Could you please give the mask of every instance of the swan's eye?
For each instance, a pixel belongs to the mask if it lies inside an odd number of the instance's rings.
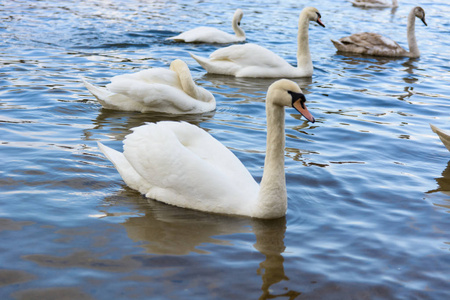
[[[306,98],[303,93],[298,93],[290,91],[288,91],[292,98],[292,106],[294,106],[294,102],[295,102],[300,99],[300,103],[302,108],[305,109],[305,105],[304,103],[306,102]]]
[[[321,14],[318,12],[316,12],[318,16],[319,20],[321,18]]]
[[[236,23],[239,25],[237,26],[240,26],[240,22]]]

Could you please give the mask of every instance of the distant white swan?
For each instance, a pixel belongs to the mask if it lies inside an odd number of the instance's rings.
[[[419,51],[415,35],[415,17],[421,19],[424,24],[427,25],[425,19],[425,11],[420,7],[415,7],[409,12],[407,27],[407,38],[409,47],[409,51],[402,48],[399,44],[392,40],[379,34],[366,32],[354,34],[350,36],[342,38],[337,41],[335,40],[331,40],[338,51],[377,56],[400,57],[407,57],[416,58],[420,56],[420,51]]]
[[[437,127],[431,124],[430,125],[430,126],[433,132],[435,132],[438,136],[447,149],[450,151],[450,135]]]
[[[289,78],[304,77],[310,77],[313,73],[313,65],[309,48],[308,30],[309,26],[309,21],[314,21],[323,27],[325,27],[321,20],[321,16],[317,9],[312,7],[303,8],[299,18],[298,33],[297,68],[293,66],[273,52],[255,44],[234,45],[220,49],[215,51],[207,58],[200,57],[192,54],[191,55],[208,73],[228,75],[239,77],[259,77],[272,78],[285,77]]]
[[[173,40],[178,42],[195,43],[228,43],[243,42],[246,38],[245,33],[240,27],[240,22],[243,16],[243,12],[241,9],[237,9],[234,14],[232,22],[232,28],[235,34],[233,35],[215,28],[209,27],[199,27],[189,30],[178,35],[173,37],[167,38],[167,40]]]
[[[393,8],[398,7],[398,1],[396,0],[392,0],[392,3],[386,2],[388,1],[378,0],[353,0],[355,1],[351,1],[354,6],[369,8],[386,8],[391,7]]]
[[[89,91],[95,96],[104,108],[117,110],[147,112],[161,112],[171,114],[194,114],[212,111],[216,108],[216,104],[214,96],[205,89],[196,85],[192,78],[188,67],[184,61],[177,59],[170,64],[170,69],[160,68],[153,68],[135,73],[116,76],[111,79],[111,83],[105,88],[94,86],[83,79],[84,84]]]
[[[285,151],[285,106],[294,107],[309,121],[314,122],[314,118],[305,107],[305,97],[297,84],[287,79],[282,79],[273,83],[268,89],[266,100],[267,128],[267,147],[262,179],[259,185],[236,156],[222,144],[201,128],[184,122],[163,121],[134,128],[132,133],[125,138],[123,154],[98,143],[100,149],[114,165],[127,185],[148,197],[175,206],[208,212],[246,216],[258,218],[277,218],[285,215],[287,207],[287,198],[284,163]]]

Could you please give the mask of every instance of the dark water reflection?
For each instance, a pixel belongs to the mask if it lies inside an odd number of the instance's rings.
[[[262,220],[207,214],[195,211],[182,209],[170,206],[148,199],[137,196],[135,192],[125,187],[119,194],[105,199],[105,204],[132,198],[136,199],[136,212],[139,216],[126,217],[125,221],[120,224],[125,227],[128,237],[142,248],[146,253],[162,255],[187,255],[193,253],[207,255],[212,253],[201,248],[207,244],[234,247],[233,242],[228,237],[244,234],[251,234],[256,241],[252,246],[263,255],[264,259],[259,264],[259,266],[254,273],[261,277],[261,286],[262,294],[258,299],[270,299],[278,297],[286,297],[293,299],[301,293],[292,290],[276,295],[271,292],[271,286],[290,279],[285,275],[283,263],[284,259],[282,254],[285,250],[284,240],[286,229],[286,218],[271,220]],[[104,218],[122,217],[122,213],[111,213],[104,211]]]
[[[445,201],[439,201],[439,203],[433,203],[438,207],[440,207],[444,209],[449,213],[450,213],[450,162],[449,160],[446,167],[443,171],[440,177],[435,178],[438,187],[427,192],[428,194],[437,193],[441,193],[447,196],[447,200],[446,198]]]
[[[95,134],[100,132],[115,140],[122,141],[125,137],[127,135],[131,133],[131,128],[137,127],[143,125],[148,122],[171,121],[184,121],[192,124],[197,125],[214,117],[215,111],[202,114],[192,115],[184,115],[183,117],[158,113],[148,113],[138,114],[130,112],[123,112],[105,109],[101,108],[98,115],[93,122],[93,128],[91,128],[84,130],[84,140],[95,140]]]

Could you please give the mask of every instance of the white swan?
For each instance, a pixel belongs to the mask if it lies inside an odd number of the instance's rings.
[[[369,8],[386,8],[390,7],[393,8],[398,7],[398,1],[396,0],[392,0],[392,3],[389,3],[385,1],[379,0],[353,0],[355,1],[351,1],[353,5],[353,6]]]
[[[114,165],[127,185],[143,194],[147,197],[180,207],[216,213],[248,216],[258,218],[277,218],[285,215],[287,207],[287,198],[284,163],[285,139],[285,106],[293,106],[309,121],[314,122],[314,118],[305,107],[305,97],[297,84],[287,79],[281,79],[272,84],[268,90],[266,100],[267,128],[267,148],[263,176],[259,186],[249,172],[234,154],[205,131],[196,126],[183,122],[163,121],[134,128],[132,133],[125,138],[123,154],[98,143],[100,149]]]
[[[167,38],[167,40],[173,40],[178,42],[195,43],[228,43],[243,42],[246,38],[245,33],[240,27],[240,22],[243,16],[243,12],[241,9],[237,9],[234,14],[232,22],[232,28],[236,35],[233,35],[215,28],[209,27],[199,27],[189,30],[178,35],[173,37]]]
[[[431,124],[430,125],[430,126],[433,132],[435,132],[438,136],[447,149],[450,151],[450,135],[437,127]]]
[[[409,47],[409,51],[402,48],[399,44],[394,41],[379,34],[366,32],[354,34],[350,36],[342,38],[337,41],[335,40],[331,40],[338,51],[378,56],[403,57],[407,57],[416,58],[420,56],[420,52],[418,48],[415,33],[415,17],[418,17],[426,25],[424,10],[420,7],[415,7],[409,12],[407,27],[407,38]]]
[[[171,114],[193,114],[209,112],[214,110],[216,106],[215,97],[205,89],[196,85],[192,78],[188,67],[184,61],[177,59],[170,64],[170,69],[160,68],[153,68],[135,73],[116,76],[111,79],[111,83],[105,88],[94,86],[83,79],[84,85],[98,100],[104,108],[118,110],[146,112],[161,112]]]
[[[325,27],[321,20],[321,16],[317,9],[312,7],[303,8],[299,18],[298,34],[297,67],[293,66],[276,54],[262,47],[255,44],[234,45],[217,50],[207,58],[200,57],[192,54],[191,55],[208,73],[228,75],[239,77],[263,77],[270,78],[285,77],[289,78],[302,77],[310,77],[313,73],[313,65],[309,48],[308,31],[309,25],[309,21],[315,21],[322,26]]]

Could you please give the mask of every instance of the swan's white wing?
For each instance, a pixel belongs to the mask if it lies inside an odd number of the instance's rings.
[[[106,88],[96,86],[91,84],[83,79],[83,82],[86,88],[96,97],[99,102],[104,108],[111,109],[131,111],[145,111],[145,106],[129,98],[128,96],[111,92],[111,91]]]
[[[123,154],[113,149],[103,145],[102,143],[98,142],[98,147],[107,158],[112,162],[119,173],[125,182],[129,187],[138,191],[144,194],[147,192],[150,186],[134,169],[126,159]]]
[[[169,38],[170,39],[178,41],[193,42],[219,43],[229,43],[237,41],[238,39],[236,36],[215,28],[209,27],[198,27],[191,30],[184,32],[177,36]]]
[[[194,113],[214,110],[209,106],[215,106],[208,103],[199,101],[186,94],[181,85],[177,74],[173,71],[161,68],[145,70],[131,74],[126,74],[113,77],[107,87],[111,92],[126,96],[128,99],[128,105],[139,106],[141,111],[159,111],[169,113]],[[205,90],[201,89],[202,93],[210,94]],[[209,98],[213,98],[213,96],[208,94]]]
[[[127,80],[131,80],[140,81],[146,83],[158,83],[172,86],[181,89],[181,85],[179,79],[177,75],[174,71],[162,68],[153,68],[144,70],[134,73],[126,74],[115,76],[111,78],[111,83],[107,85],[108,89],[113,92],[118,93],[115,89],[115,85],[123,81]]]
[[[216,50],[210,55],[210,59],[214,62],[223,61],[230,61],[242,67],[250,67],[257,66],[265,68],[278,68],[281,66],[287,65],[292,66],[288,64],[285,60],[276,54],[269,50],[265,48],[255,44],[248,43],[243,45],[234,45]]]
[[[143,110],[154,111],[164,111],[168,113],[176,113],[178,110],[183,112],[192,111],[197,105],[197,100],[189,96],[181,89],[175,86],[158,83],[149,83],[144,81],[124,78],[124,79],[112,83],[107,87],[116,93],[127,96],[132,101],[139,103],[143,105]]]
[[[217,74],[231,75],[238,77],[302,77],[298,68],[294,67],[273,52],[255,44],[246,44],[242,45],[235,45],[223,48],[215,51],[210,55],[209,59],[196,56],[192,54],[190,55],[210,73]]]
[[[142,178],[152,186],[146,194],[146,196],[174,205],[187,208],[223,213],[242,214],[249,208],[245,208],[256,199],[259,187],[247,170],[231,151],[203,130],[187,123],[171,122],[167,121],[154,124],[149,124],[135,128],[132,134],[128,135],[124,142],[124,155],[130,164]]]

